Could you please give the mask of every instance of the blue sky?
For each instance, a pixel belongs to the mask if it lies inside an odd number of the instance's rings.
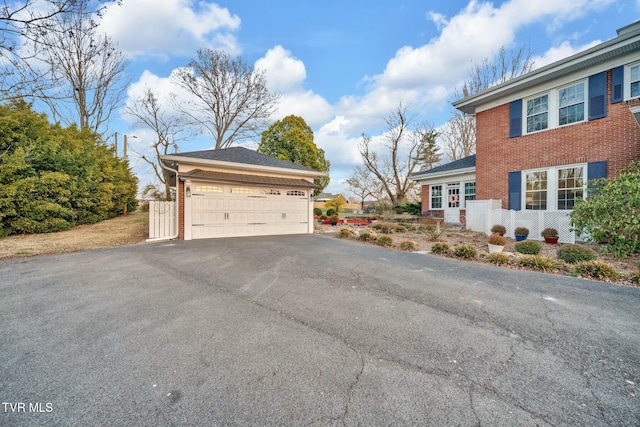
[[[640,0],[551,0],[547,1],[517,0],[488,2],[480,1],[347,1],[326,0],[321,2],[285,0],[257,1],[125,0],[122,6],[109,6],[100,27],[117,41],[130,60],[129,71],[132,81],[128,94],[130,102],[150,86],[164,99],[177,90],[169,80],[172,70],[186,65],[200,47],[221,48],[266,71],[270,88],[283,95],[274,121],[290,114],[302,116],[315,131],[315,141],[331,162],[331,183],[326,191],[341,192],[345,190],[343,182],[360,162],[357,145],[363,132],[375,137],[384,131],[384,119],[400,101],[409,105],[421,120],[428,120],[436,127],[443,125],[451,114],[451,93],[467,76],[472,63],[495,55],[501,47],[529,46],[539,67],[615,37],[617,29],[640,19]],[[135,126],[131,118],[123,114],[112,123],[113,130],[138,137],[130,140],[132,152],[144,152],[152,137],[150,131]],[[200,137],[180,142],[181,152],[211,148],[210,138]],[[143,185],[153,180],[151,169],[136,161],[134,153],[132,160]]]

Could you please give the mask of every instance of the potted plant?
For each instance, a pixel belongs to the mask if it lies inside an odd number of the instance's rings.
[[[506,229],[504,226],[497,224],[496,224],[491,228],[491,232],[495,234],[500,234],[498,235],[502,236],[506,233]]]
[[[541,232],[541,236],[544,237],[546,243],[555,244],[557,244],[559,237],[558,232],[556,229],[552,228],[546,228]]]
[[[514,236],[515,234],[516,241],[521,241],[525,240],[528,236],[529,232],[529,229],[525,227],[516,227],[514,231]]]
[[[329,221],[330,221],[332,226],[336,226],[339,221],[339,216],[334,214],[329,217]]]
[[[502,252],[506,244],[506,239],[498,233],[494,233],[489,236],[487,241],[489,253]]]

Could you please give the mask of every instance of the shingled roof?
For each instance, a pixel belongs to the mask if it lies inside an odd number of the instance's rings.
[[[412,175],[411,178],[414,179],[428,176],[446,172],[453,172],[453,171],[471,168],[475,168],[476,164],[476,154],[442,165],[419,173]]]
[[[286,161],[282,160],[242,147],[232,147],[223,149],[195,151],[171,154],[170,157],[182,157],[190,159],[200,159],[245,164],[288,169],[313,172],[317,172],[312,169]]]

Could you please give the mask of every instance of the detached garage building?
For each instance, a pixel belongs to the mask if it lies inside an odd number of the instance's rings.
[[[160,156],[164,169],[171,174],[172,186],[177,186],[178,238],[186,240],[208,238],[313,233],[312,194],[317,187],[313,179],[326,174],[308,168],[284,161],[241,147],[224,149],[199,151]]]

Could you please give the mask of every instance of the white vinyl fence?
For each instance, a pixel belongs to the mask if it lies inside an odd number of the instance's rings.
[[[467,201],[466,210],[467,229],[488,234],[494,224],[503,225],[507,230],[505,237],[514,238],[514,228],[519,227],[525,227],[529,229],[528,239],[535,240],[545,240],[540,234],[543,229],[551,227],[557,230],[559,235],[559,242],[566,243],[575,243],[576,236],[570,225],[570,218],[567,212],[559,211],[528,211],[522,210],[518,211],[501,209],[501,200],[480,200],[478,201]]]
[[[170,237],[176,234],[176,202],[154,201],[149,201],[149,239]]]

